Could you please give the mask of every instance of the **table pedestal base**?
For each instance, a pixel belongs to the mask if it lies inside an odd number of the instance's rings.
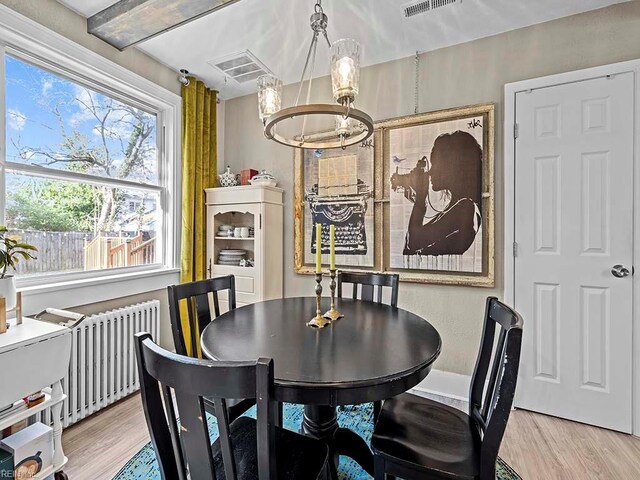
[[[356,433],[348,429],[339,427],[337,420],[336,408],[328,406],[304,406],[304,416],[301,428],[302,433],[325,442],[329,448],[329,457],[331,478],[337,480],[338,455],[348,456],[354,460],[368,473],[373,476],[373,455],[365,441]]]

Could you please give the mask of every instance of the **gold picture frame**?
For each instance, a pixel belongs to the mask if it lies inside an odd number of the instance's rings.
[[[491,103],[482,104],[413,115],[378,122],[374,125],[373,148],[373,178],[370,204],[373,208],[373,241],[374,255],[372,265],[366,268],[337,266],[354,271],[374,271],[399,273],[401,281],[419,283],[492,287],[495,283],[495,209],[494,158],[495,132],[495,106]],[[394,259],[391,250],[391,245],[398,246],[398,228],[391,232],[391,210],[393,202],[397,203],[397,192],[392,192],[390,179],[392,175],[391,164],[390,137],[417,126],[425,130],[432,128],[439,132],[448,125],[459,125],[469,123],[469,129],[482,128],[481,136],[476,129],[474,135],[481,138],[482,159],[481,164],[481,206],[477,206],[481,228],[479,240],[474,239],[474,244],[480,243],[481,259],[474,258],[474,271],[450,271],[434,268],[399,268],[397,251]],[[304,150],[296,148],[294,156],[294,264],[296,273],[311,274],[315,272],[313,264],[305,259],[305,171]],[[428,141],[429,146],[421,145],[425,157],[430,156],[432,143]],[[431,138],[436,135],[423,135],[420,137]],[[392,221],[397,223],[398,215]],[[415,156],[407,162],[415,161]],[[316,134],[320,136],[331,134]]]
[[[377,124],[377,134],[380,139],[377,143],[376,154],[376,164],[382,166],[382,175],[383,179],[380,183],[383,190],[382,200],[383,206],[384,257],[382,261],[382,270],[399,273],[401,281],[424,283],[486,287],[493,287],[495,283],[495,206],[494,157],[495,135],[495,106],[491,103],[487,103],[418,114],[382,121]],[[446,271],[440,270],[399,268],[393,265],[390,256],[391,242],[390,236],[391,198],[391,158],[393,154],[390,150],[390,136],[393,132],[414,127],[437,128],[445,124],[460,125],[461,123],[471,130],[481,128],[481,148],[481,208],[478,208],[481,218],[481,268],[477,272]],[[424,155],[430,155],[432,151],[426,151]]]
[[[381,192],[382,166],[376,162],[375,147],[375,140],[370,139],[357,145],[348,148],[344,151],[336,149],[326,151],[328,158],[354,154],[354,149],[368,149],[367,155],[371,165],[370,178],[370,191],[367,201],[367,206],[370,228],[365,234],[369,236],[367,242],[372,251],[369,256],[370,260],[366,266],[352,265],[345,265],[340,263],[340,254],[336,256],[338,269],[347,269],[351,271],[376,271],[382,268],[382,205],[376,201],[376,192]],[[307,194],[305,190],[307,172],[305,172],[305,155],[309,155],[312,150],[295,149],[294,154],[294,264],[295,272],[301,274],[315,274],[315,268],[311,255],[305,260],[305,245],[309,248],[308,227],[306,221],[308,205]],[[320,139],[334,137],[334,132],[313,134],[313,137]]]

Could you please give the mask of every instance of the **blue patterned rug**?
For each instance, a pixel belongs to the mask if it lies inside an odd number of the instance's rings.
[[[148,443],[126,463],[113,480],[161,480],[154,451],[152,445]],[[360,405],[343,407],[338,414],[338,421],[341,426],[355,431],[369,443],[371,438],[373,428],[372,421],[372,403]],[[370,480],[372,477],[362,470],[359,465],[349,458],[341,457],[339,468],[339,476],[341,480]],[[299,405],[285,404],[284,411],[284,427],[290,430],[298,432],[303,416],[303,407]],[[522,480],[520,476],[499,458],[497,464],[497,480]],[[212,442],[218,435],[217,425],[214,416],[208,415],[208,424]],[[245,414],[255,418],[255,406]]]

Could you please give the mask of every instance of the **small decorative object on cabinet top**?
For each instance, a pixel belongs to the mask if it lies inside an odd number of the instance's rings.
[[[219,187],[229,187],[238,186],[240,182],[239,181],[239,176],[231,171],[231,167],[227,165],[225,173],[219,175]]]
[[[261,185],[275,187],[277,186],[277,182],[276,178],[265,170],[262,170],[259,174],[254,176],[250,181],[252,185]]]
[[[241,185],[249,185],[251,180],[254,176],[258,174],[258,171],[253,169],[245,169],[241,170],[240,175]]]

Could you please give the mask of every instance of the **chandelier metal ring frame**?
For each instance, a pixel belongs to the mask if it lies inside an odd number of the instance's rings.
[[[374,127],[373,122],[370,116],[361,110],[340,105],[324,104],[310,104],[294,106],[282,109],[270,116],[264,128],[266,137],[279,143],[288,146],[300,148],[328,149],[345,147],[362,142],[372,135]],[[348,118],[356,120],[366,128],[359,133],[346,137],[337,133],[334,139],[325,135],[317,136],[312,135],[304,136],[304,131],[300,136],[288,137],[280,135],[276,132],[276,125],[285,120],[294,118],[298,116],[327,115],[345,117],[348,111]],[[322,140],[314,140],[314,137],[322,137]]]
[[[318,149],[344,148],[361,142],[372,136],[374,128],[373,121],[367,113],[354,107],[354,103],[359,87],[359,64],[360,46],[355,40],[347,39],[337,40],[332,46],[327,34],[328,17],[323,11],[320,0],[316,0],[310,23],[313,35],[304,66],[296,99],[294,106],[280,109],[282,82],[271,75],[264,75],[258,79],[259,114],[264,126],[264,133],[267,138],[281,144],[297,148]],[[318,41],[321,34],[326,41],[332,54],[331,72],[333,93],[336,104],[322,103],[310,103],[311,93]],[[332,117],[336,124],[335,137],[325,135],[308,135],[306,131],[307,121],[310,116],[325,116]],[[283,122],[298,117],[303,118],[301,132],[290,137],[277,133],[277,126]],[[305,80],[307,82],[306,103],[299,104]]]

